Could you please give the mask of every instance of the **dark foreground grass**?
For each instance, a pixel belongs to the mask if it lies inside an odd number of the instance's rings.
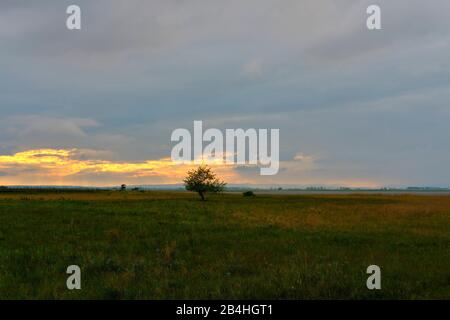
[[[196,195],[178,192],[106,192],[52,192],[0,193],[0,298],[5,299],[195,299],[199,298],[246,299],[256,298],[293,299],[329,298],[350,299],[409,299],[450,298],[450,196],[322,195],[317,196],[291,195],[287,196],[269,195],[246,198],[239,195],[222,195],[211,197],[205,202],[198,201]],[[82,290],[66,290],[66,267],[74,263],[82,268]],[[371,291],[366,288],[366,268],[373,263],[382,268],[382,290]]]

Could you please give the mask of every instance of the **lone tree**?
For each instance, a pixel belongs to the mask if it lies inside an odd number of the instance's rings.
[[[205,200],[205,195],[207,192],[216,193],[223,191],[226,183],[218,179],[209,167],[205,165],[202,165],[197,168],[189,171],[187,177],[183,180],[185,185],[186,190],[196,192],[199,194],[202,200]]]

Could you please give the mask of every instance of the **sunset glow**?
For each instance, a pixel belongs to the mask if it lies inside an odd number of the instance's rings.
[[[0,155],[0,185],[19,185],[104,186],[118,185],[124,183],[132,185],[159,184],[180,184],[186,175],[187,171],[199,165],[199,163],[181,163],[173,162],[169,157],[165,158],[136,162],[116,161],[101,159],[105,152],[85,149],[57,149],[47,148],[45,149],[33,149],[19,152],[9,155]],[[376,181],[368,179],[341,179],[331,177],[327,180],[307,177],[302,178],[299,185],[297,177],[315,169],[314,157],[304,155],[301,157],[297,156],[289,161],[282,161],[280,165],[282,169],[275,182],[271,176],[259,176],[257,167],[248,165],[242,166],[231,164],[226,164],[216,159],[206,160],[202,162],[212,167],[217,174],[229,184],[244,184],[273,185],[282,184],[294,186],[321,185],[377,188],[381,185]],[[295,172],[294,177],[289,172]]]
[[[36,149],[16,153],[12,155],[0,155],[0,170],[2,174],[0,180],[1,184],[17,184],[21,183],[32,184],[59,184],[63,185],[80,184],[96,185],[90,180],[104,181],[97,185],[126,182],[135,183],[180,183],[188,170],[193,168],[197,164],[181,164],[173,162],[168,158],[138,162],[116,162],[104,160],[78,159],[83,150],[73,149]],[[232,166],[214,163],[208,163],[224,178],[232,180],[237,178]]]

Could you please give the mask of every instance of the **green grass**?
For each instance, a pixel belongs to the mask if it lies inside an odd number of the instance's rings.
[[[0,298],[5,299],[305,299],[450,299],[450,196],[322,195],[259,195],[250,198],[229,194],[208,197],[208,201],[200,202],[195,194],[177,192],[28,192],[0,193]],[[74,263],[82,268],[82,290],[66,290],[66,267]],[[382,290],[371,291],[366,288],[366,268],[372,264],[380,265],[382,272]]]

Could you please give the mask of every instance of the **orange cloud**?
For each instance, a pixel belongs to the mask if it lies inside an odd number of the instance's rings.
[[[117,185],[124,183],[133,185],[146,184],[176,184],[181,183],[187,171],[199,165],[192,163],[180,164],[168,158],[138,162],[126,162],[103,160],[110,153],[103,151],[80,149],[34,149],[20,152],[10,155],[0,155],[0,185],[65,185],[106,186]],[[275,176],[259,176],[259,170],[253,166],[240,166],[239,170],[235,170],[238,166],[223,163],[223,161],[210,159],[205,161],[224,180],[229,183],[268,185],[284,184],[291,185],[319,185],[359,187],[377,187],[382,185],[375,181],[347,177],[331,176],[326,178],[319,175],[311,176],[310,172],[316,169],[314,158],[297,153],[295,160],[281,162],[281,171]]]
[[[193,163],[182,164],[174,162],[169,158],[139,162],[115,162],[106,160],[78,159],[79,155],[95,154],[95,151],[86,152],[78,149],[39,149],[20,152],[10,155],[0,155],[0,184],[58,184],[65,185],[78,184],[99,185],[124,182],[131,183],[180,183],[188,170],[197,166]],[[234,166],[217,163],[207,163],[224,179],[231,181],[238,179],[234,170]]]

